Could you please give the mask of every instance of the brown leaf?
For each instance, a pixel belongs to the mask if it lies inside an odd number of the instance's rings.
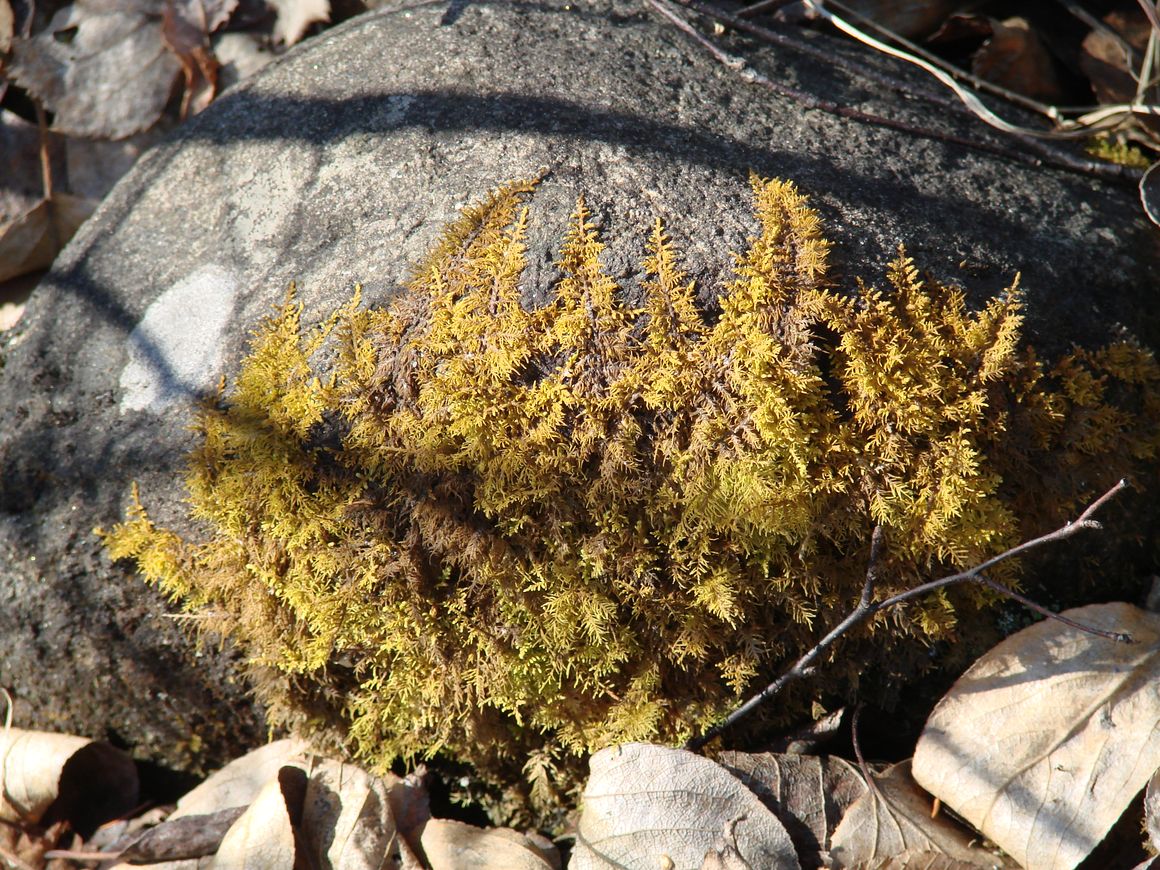
[[[244,807],[234,807],[203,815],[189,815],[165,821],[156,826],[134,836],[131,842],[124,845],[116,844],[108,851],[120,850],[119,861],[135,863],[154,863],[204,857],[216,853],[228,830],[244,812]]]
[[[731,824],[741,858],[757,868],[799,868],[791,839],[775,815],[735,777],[714,762],[690,752],[646,744],[634,743],[599,751],[590,760],[591,775],[582,799],[582,810],[570,870],[619,867],[657,867],[665,856],[677,867],[699,867],[711,849],[717,848],[723,831]]]
[[[1065,95],[1053,60],[1037,34],[1026,19],[1017,17],[1004,20],[989,19],[990,36],[972,57],[972,71],[980,78],[1007,89],[1044,102],[1053,103],[1063,100]]]
[[[84,136],[120,138],[151,127],[162,114],[181,66],[162,40],[160,0],[80,0],[56,12],[48,28],[31,39],[16,39],[10,76],[54,113],[54,130]]]
[[[122,861],[163,860],[169,862],[205,855],[214,855],[206,867],[266,868],[275,866],[332,867],[347,870],[397,870],[408,867],[429,869],[409,852],[410,865],[403,860],[405,846],[395,823],[396,814],[412,824],[429,818],[425,792],[413,782],[394,776],[375,777],[352,765],[307,755],[298,742],[280,741],[233,762],[179,802],[180,811],[120,855]],[[241,801],[250,805],[208,815],[189,815],[189,807],[200,808],[217,801],[228,804]],[[233,821],[222,831],[189,831],[189,825],[218,827],[232,815]],[[197,864],[166,863],[165,870],[184,870]],[[502,862],[491,866],[526,866]],[[540,870],[552,865],[525,865]],[[437,827],[422,836],[436,835]],[[461,863],[444,866],[474,866]]]
[[[934,32],[959,5],[951,0],[848,0],[844,5],[896,34],[909,38],[921,38]]]
[[[925,725],[914,759],[915,778],[1026,868],[1073,868],[1097,846],[1160,764],[1160,741],[1154,739],[1160,720],[1160,616],[1120,602],[1071,609],[1066,616],[1085,625],[1130,634],[1137,643],[1124,645],[1046,619],[1008,638],[977,661],[938,704]]]
[[[1079,61],[1080,68],[1090,81],[1100,104],[1114,104],[1131,102],[1135,98],[1137,85],[1129,64],[1129,53],[1134,52],[1133,69],[1137,69],[1146,47],[1152,27],[1143,12],[1134,3],[1124,4],[1108,13],[1103,20],[1105,28],[1092,29],[1082,42]]]
[[[166,44],[181,63],[184,83],[181,115],[183,119],[204,109],[217,95],[219,66],[208,37],[214,30],[226,21],[238,4],[238,0],[212,0],[208,3],[203,0],[166,0],[162,21],[162,33]]]
[[[8,110],[0,109],[0,152],[3,156],[3,182],[0,186],[0,227],[35,207],[45,196],[41,164],[41,136],[37,126]],[[54,159],[52,167],[54,176],[59,175],[64,167],[60,159]]]
[[[868,790],[850,809],[833,834],[831,853],[837,867],[860,867],[871,862],[898,858],[907,853],[931,853],[942,855],[969,866],[990,868],[1004,866],[990,853],[971,844],[978,838],[942,814],[931,818],[932,799],[917,786],[911,776],[909,761],[892,766],[874,781],[875,788]]]
[[[10,50],[15,32],[15,15],[9,0],[0,0],[0,54],[5,54]],[[0,89],[0,97],[4,90]]]
[[[95,201],[102,200],[122,176],[130,170],[143,152],[161,140],[167,125],[164,121],[147,132],[116,141],[66,137],[63,142],[68,192]]]
[[[709,849],[705,856],[699,870],[756,870],[742,856],[736,844],[736,836],[735,829],[738,820],[734,820],[726,824],[719,842]]]
[[[42,200],[31,209],[10,222],[0,226],[0,282],[50,266],[63,247],[95,209],[96,205],[94,201],[58,192],[51,200]]]
[[[254,33],[227,32],[216,34],[213,40],[214,53],[221,64],[219,72],[219,89],[224,90],[247,78],[262,68],[273,59],[274,55],[267,44]]]
[[[310,26],[317,22],[329,21],[331,9],[329,0],[266,0],[275,11],[277,17],[273,33],[274,40],[289,46],[301,40]]]
[[[421,851],[420,839],[424,825],[432,818],[425,782],[427,771],[424,765],[419,765],[414,771],[403,778],[398,787],[391,789],[390,798],[392,816],[400,836],[401,870],[427,870],[420,857]]]
[[[840,758],[765,753],[755,754],[724,752],[718,758],[719,763],[759,797],[765,805],[777,815],[792,839],[803,865],[816,864],[811,858],[829,850],[831,834],[851,805],[868,791],[861,773],[855,766]]]

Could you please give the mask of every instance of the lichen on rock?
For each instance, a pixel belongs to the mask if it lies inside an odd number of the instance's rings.
[[[759,227],[711,319],[698,308],[675,246],[658,219],[649,236],[641,283],[632,296],[600,267],[602,245],[583,199],[561,246],[553,298],[533,311],[520,304],[531,181],[510,182],[462,213],[390,306],[366,310],[356,298],[322,325],[304,329],[292,298],[256,330],[234,386],[201,410],[187,478],[192,514],[204,523],[205,536],[195,541],[154,526],[138,503],[128,520],[104,535],[111,556],[135,559],[144,576],[243,650],[270,718],[334,740],[373,765],[442,752],[487,771],[524,764],[541,781],[556,759],[631,740],[677,741],[706,726],[817,640],[858,598],[874,526],[885,532],[878,594],[885,597],[946,570],[965,567],[1062,520],[1074,506],[1153,460],[1160,445],[1160,370],[1151,353],[1128,340],[1045,365],[1021,342],[1022,304],[1014,287],[973,313],[958,290],[924,279],[901,250],[884,287],[845,295],[827,286],[827,245],[817,216],[791,183],[752,179]],[[816,690],[848,695],[864,673],[896,668],[924,644],[955,635],[957,618],[991,602],[980,590],[962,588],[890,613],[839,647],[813,683]]]

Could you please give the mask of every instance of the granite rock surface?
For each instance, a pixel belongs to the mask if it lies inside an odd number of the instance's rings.
[[[661,215],[705,297],[712,297],[753,227],[747,173],[793,178],[821,212],[835,246],[836,282],[851,287],[857,275],[878,283],[899,242],[937,277],[963,283],[975,301],[1001,290],[1021,271],[1037,341],[1051,350],[1105,339],[1123,322],[1155,346],[1160,339],[1154,295],[1160,248],[1128,188],[801,108],[739,77],[668,24],[635,5],[598,0],[576,5],[537,2],[401,3],[352,20],[301,45],[231,92],[144,157],[81,230],[35,293],[24,320],[0,342],[0,680],[17,697],[16,724],[111,738],[145,757],[182,769],[212,765],[264,735],[259,715],[216,647],[197,650],[165,601],[102,552],[92,530],[122,518],[134,480],[154,518],[187,530],[180,473],[194,403],[235,371],[249,332],[296,281],[309,319],[325,316],[360,282],[369,304],[388,299],[458,209],[506,179],[545,174],[532,200],[526,294],[533,303],[550,293],[556,249],[580,192],[603,227],[609,272],[633,284],[652,220]],[[856,79],[794,52],[732,43],[764,75],[843,104],[961,135],[1001,142],[971,120]],[[901,68],[818,32],[798,37],[836,56],[849,56],[930,87]]]

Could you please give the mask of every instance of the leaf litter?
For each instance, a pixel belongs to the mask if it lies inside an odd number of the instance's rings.
[[[1160,726],[1160,616],[1123,603],[1089,605],[1067,611],[1065,615],[1084,624],[1128,632],[1136,642],[1130,646],[1073,630],[1052,620],[1037,623],[1003,641],[977,661],[935,707],[919,740],[914,759],[915,779],[1026,868],[1075,868],[1097,846],[1160,766],[1160,742],[1154,738]]]

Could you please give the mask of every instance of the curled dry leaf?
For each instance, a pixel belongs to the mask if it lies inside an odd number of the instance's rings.
[[[214,99],[218,90],[218,74],[220,67],[210,42],[210,35],[225,23],[236,8],[240,0],[166,0],[162,18],[162,34],[168,47],[176,56],[181,64],[183,76],[182,118],[201,111]]]
[[[734,822],[724,831],[720,842],[708,850],[699,870],[754,870],[751,866],[741,855],[736,846],[734,829],[737,824]]]
[[[200,868],[232,868],[321,867],[347,870],[559,870],[559,858],[551,844],[545,848],[511,829],[481,829],[457,822],[431,820],[425,791],[416,778],[375,777],[352,765],[307,755],[301,743],[281,740],[233,762],[179,802],[179,811],[124,853],[121,860],[165,860],[164,870],[196,870]],[[194,838],[181,826],[221,821],[231,811],[236,819],[215,839],[206,831],[197,831]],[[207,815],[190,815],[191,810],[204,810],[216,804],[229,805],[238,803],[249,806]],[[213,856],[200,862],[173,860],[197,854]]]
[[[154,124],[162,114],[182,64],[165,46],[161,31],[161,8],[156,0],[128,0],[114,3],[103,0],[78,0],[55,14],[47,30],[28,40],[16,40],[10,75],[18,83],[54,113],[54,130],[84,136],[119,138],[144,130]]]
[[[224,809],[251,804],[265,785],[276,777],[279,770],[292,760],[303,759],[308,748],[302,741],[285,739],[273,742],[232,761],[185,795],[177,802],[177,810],[169,817],[172,819],[190,815],[209,814]]]
[[[1006,639],[976,662],[933,710],[918,744],[914,760],[915,779],[1029,870],[1075,868],[1101,840],[1160,765],[1160,742],[1154,738],[1160,723],[1160,617],[1122,602],[1076,608],[1065,615],[1078,622],[1110,631],[1130,633],[1136,643],[1120,644],[1046,619]]]
[[[1142,204],[1147,215],[1152,222],[1160,226],[1160,161],[1152,164],[1141,179],[1139,186],[1139,191]]]
[[[10,729],[0,732],[0,820],[23,824],[40,822],[51,805],[57,818],[80,818],[75,827],[94,827],[133,807],[137,800],[138,784],[135,764],[126,754],[107,744],[75,736]]]
[[[1145,792],[1144,808],[1145,812],[1145,828],[1151,849],[1160,852],[1160,769],[1149,780]]]
[[[716,760],[759,797],[784,825],[793,842],[803,866],[821,866],[829,849],[832,833],[848,810],[868,790],[862,775],[856,767],[843,759],[791,754],[723,752]]]
[[[123,843],[119,841],[107,850],[111,853],[119,851],[118,860],[138,864],[153,864],[199,858],[214,854],[218,849],[226,833],[244,812],[245,807],[234,807],[210,814],[185,816],[163,821],[155,826],[131,835],[131,839]]]
[[[701,867],[710,850],[719,850],[722,837],[733,836],[739,856],[752,866],[775,870],[800,867],[789,835],[773,813],[735,777],[715,763],[690,752],[646,744],[634,743],[598,751],[590,761],[591,775],[582,798],[581,815],[570,870],[661,867],[666,858],[676,870]]]
[[[836,867],[851,868],[891,860],[899,860],[908,853],[943,856],[958,863],[949,866],[998,868],[1005,866],[995,855],[974,845],[977,837],[942,814],[931,818],[932,799],[917,786],[911,776],[910,762],[902,762],[892,766],[874,780],[874,788],[868,790],[849,810],[833,834],[831,853]]]

